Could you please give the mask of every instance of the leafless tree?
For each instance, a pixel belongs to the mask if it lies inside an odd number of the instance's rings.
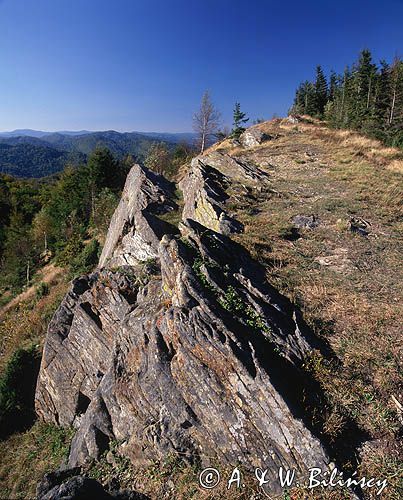
[[[213,106],[209,92],[207,90],[202,97],[200,108],[193,116],[193,128],[197,135],[200,146],[201,153],[204,152],[208,139],[217,131],[220,121],[221,115],[217,109]]]

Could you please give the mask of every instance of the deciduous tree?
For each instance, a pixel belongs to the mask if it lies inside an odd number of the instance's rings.
[[[203,153],[210,138],[213,137],[220,123],[221,115],[219,111],[215,107],[212,102],[209,92],[207,90],[202,97],[200,108],[193,116],[193,128],[197,135],[200,152]]]

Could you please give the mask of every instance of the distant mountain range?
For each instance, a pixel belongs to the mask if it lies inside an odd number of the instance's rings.
[[[10,137],[25,136],[41,138],[51,135],[55,133],[74,136],[88,134],[92,132],[88,131],[64,131],[52,132],[40,131],[29,129],[18,129],[16,130],[7,132],[0,132],[0,137]]]
[[[160,141],[166,142],[169,148],[174,148],[177,143],[194,143],[195,135],[191,133],[157,133],[102,131],[98,132],[78,131],[45,132],[27,129],[21,129],[9,132],[0,132],[0,173],[7,173],[19,177],[26,177],[37,178],[53,174],[63,169],[66,164],[76,165],[85,161],[87,156],[98,147],[107,147],[118,159],[130,153],[135,159],[142,160],[153,142]]]

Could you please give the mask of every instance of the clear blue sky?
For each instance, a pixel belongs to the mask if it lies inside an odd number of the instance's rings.
[[[231,122],[233,103],[238,100],[251,119],[259,117],[271,118],[273,114],[284,115],[292,101],[295,88],[300,81],[311,78],[316,64],[322,64],[325,70],[342,70],[344,65],[353,61],[362,48],[370,48],[376,60],[383,58],[390,60],[397,54],[403,54],[403,0],[332,1],[318,0],[283,1],[277,0],[0,0],[0,130],[27,128],[46,130],[98,130],[191,131],[191,117],[205,89],[209,89],[227,124]]]

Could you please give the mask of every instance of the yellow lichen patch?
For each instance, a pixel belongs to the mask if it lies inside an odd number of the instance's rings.
[[[209,201],[203,196],[199,196],[196,203],[195,212],[195,219],[200,223],[213,230],[219,232],[220,226],[216,211]]]

